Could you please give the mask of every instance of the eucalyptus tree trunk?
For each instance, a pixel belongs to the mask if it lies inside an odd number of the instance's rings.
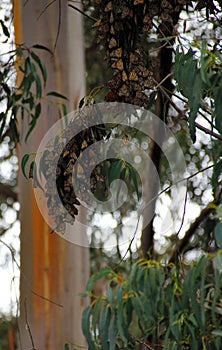
[[[81,331],[81,312],[86,305],[86,300],[76,295],[83,291],[88,275],[88,250],[68,242],[55,234],[50,234],[50,230],[40,213],[34,197],[32,185],[23,176],[19,174],[19,195],[21,206],[21,266],[20,289],[20,314],[19,329],[21,340],[20,349],[64,349],[64,344],[68,342],[79,345],[84,345],[84,338]],[[23,43],[28,46],[36,44],[44,45],[54,51],[53,56],[45,51],[39,55],[46,65],[47,71],[47,91],[56,91],[68,97],[67,112],[71,111],[77,107],[78,102],[84,95],[85,85],[84,78],[85,74],[81,15],[68,7],[67,2],[63,1],[53,2],[47,7],[48,1],[22,1],[16,0],[14,6],[15,44]],[[42,104],[42,114],[27,142],[23,142],[18,150],[20,160],[25,153],[36,152],[42,138],[49,129],[56,121],[58,117],[58,107],[45,100]],[[23,138],[28,125],[21,121],[20,130]],[[85,232],[76,232],[75,225],[73,234],[81,234],[84,240]]]

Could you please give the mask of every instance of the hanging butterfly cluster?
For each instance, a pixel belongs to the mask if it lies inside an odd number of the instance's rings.
[[[107,196],[107,185],[105,177],[103,174],[103,167],[97,165],[98,155],[95,150],[89,149],[88,155],[84,158],[84,162],[77,164],[77,170],[74,172],[74,167],[81,154],[92,144],[105,139],[108,134],[103,123],[98,124],[99,112],[95,114],[95,109],[92,110],[91,106],[85,106],[82,110],[78,111],[73,119],[60,135],[53,140],[54,144],[49,146],[44,152],[41,158],[39,166],[39,173],[43,174],[46,180],[44,189],[47,200],[48,214],[53,220],[52,227],[55,232],[64,233],[66,228],[66,223],[73,224],[78,213],[78,207],[80,203],[76,195],[88,204],[91,198],[86,187],[88,183],[87,175],[91,167],[92,170],[90,177],[90,190],[93,194],[98,184],[102,184],[104,196]],[[84,120],[89,118],[92,126],[84,126]],[[81,130],[73,137],[73,130]],[[77,192],[74,188],[73,184],[77,184]],[[94,118],[96,123],[93,124]],[[58,160],[56,165],[55,160]]]
[[[141,36],[149,34],[153,26],[153,18],[158,15],[162,21],[172,20],[173,14],[180,12],[183,6],[188,1],[184,0],[176,0],[170,1],[164,0],[160,1],[150,0],[115,0],[111,1],[95,0],[94,2],[96,7],[99,8],[99,19],[93,26],[97,31],[97,42],[103,44],[106,50],[106,57],[110,66],[114,71],[113,78],[108,84],[110,90],[106,97],[106,101],[121,101],[141,106],[146,108],[149,102],[145,90],[153,88],[153,83],[152,72],[147,65],[147,60],[142,50],[137,47]]]
[[[152,72],[147,65],[147,60],[141,49],[137,47],[139,37],[150,32],[153,26],[152,20],[156,15],[160,16],[162,20],[168,20],[172,14],[182,8],[185,0],[172,1],[136,0],[115,0],[111,1],[103,0],[94,0],[95,6],[98,10],[99,14],[99,20],[93,25],[97,30],[97,41],[105,46],[106,50],[106,56],[109,65],[114,71],[112,80],[108,83],[109,91],[106,97],[106,101],[117,101],[134,104],[145,108],[149,102],[144,90],[153,88]],[[77,172],[73,172],[76,163],[78,159],[87,148],[94,143],[108,138],[111,130],[107,130],[103,124],[98,125],[98,116],[97,114],[96,126],[88,127],[81,131],[74,137],[72,134],[72,125],[69,125],[70,133],[66,132],[64,145],[60,151],[60,156],[55,170],[51,165],[58,151],[56,146],[49,151],[45,151],[41,163],[46,181],[45,193],[49,210],[49,214],[54,220],[53,230],[60,232],[65,232],[66,223],[73,223],[78,214],[79,198],[84,199],[87,193],[86,188],[87,179],[85,175],[90,167],[93,168],[90,179],[90,190],[94,193],[98,183],[102,184],[104,196],[107,196],[107,179],[105,175],[106,170],[112,166],[111,162],[107,161],[106,165],[96,166],[97,155],[89,153],[89,157],[84,161],[84,165],[78,165]],[[82,119],[87,118],[93,122],[93,116],[90,115],[91,111],[90,107],[85,107],[79,113],[72,123],[82,123]],[[56,188],[52,188],[52,183],[51,179],[56,176]],[[78,186],[78,194],[74,190],[73,185],[77,180]]]

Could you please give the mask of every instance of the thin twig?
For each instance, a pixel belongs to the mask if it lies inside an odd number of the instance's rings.
[[[173,46],[169,40],[167,39],[166,38],[166,37],[162,30],[152,21],[152,24],[156,29],[162,36],[163,39],[166,39],[166,41],[169,45],[173,52],[175,53],[175,50]]]
[[[222,135],[220,135],[205,127],[196,122],[195,121],[195,126],[200,130],[207,134],[208,134],[216,138],[221,141],[222,141]]]
[[[181,118],[187,121],[188,121],[188,119],[187,117],[181,109],[177,106],[169,95],[161,85],[159,85],[159,88],[161,91],[165,96],[168,100],[169,102],[172,106],[178,113]],[[222,135],[218,134],[211,130],[203,126],[196,122],[195,121],[195,126],[200,130],[207,134],[208,134],[222,141]],[[153,81],[158,85],[159,84],[153,77]]]
[[[49,2],[43,9],[40,13],[38,17],[37,18],[38,21],[39,19],[44,13],[56,0],[53,0]]]
[[[54,46],[53,53],[55,53],[55,51],[57,44],[59,36],[61,25],[62,10],[61,5],[61,0],[58,0],[59,6],[59,19],[58,24],[56,37]]]
[[[27,309],[26,300],[26,298],[24,302],[25,316],[26,328],[27,328],[31,342],[32,348],[29,350],[37,350],[37,349],[34,344],[34,341],[31,330],[28,320]]]
[[[149,344],[145,341],[143,341],[136,337],[131,334],[131,337],[137,342],[142,345],[143,345],[150,350],[154,350],[154,347],[162,347],[162,345],[160,344]]]
[[[211,127],[215,128],[215,126],[203,112],[199,111],[198,113],[211,125]],[[176,94],[177,93],[170,92],[171,94],[172,95],[179,99],[180,100],[185,103],[188,103],[188,101],[182,97]],[[201,107],[199,108],[203,110],[203,111],[211,116],[212,116],[212,113],[211,112],[206,109],[208,108]]]
[[[149,51],[149,53],[152,53],[160,50],[165,47],[168,43],[166,42],[164,42],[164,44],[158,47],[154,48]],[[154,42],[158,42],[158,38],[157,40]]]
[[[179,229],[177,233],[177,236],[179,236],[179,232],[180,233],[183,226],[186,212],[186,207],[188,196],[188,179],[186,182],[186,192],[184,201],[184,205],[183,214],[181,222]]]
[[[184,178],[180,179],[176,181],[172,184],[168,186],[164,189],[162,190],[149,201],[146,205],[146,207],[155,200],[162,195],[162,194],[167,192],[178,184],[182,182],[187,181],[194,177],[200,173],[201,173],[207,170],[212,168],[222,162],[222,161],[218,161],[217,163],[213,164],[210,165],[204,168],[199,170],[193,174],[190,175]]]
[[[77,7],[73,5],[69,4],[67,5],[83,15],[84,16],[91,20],[95,22],[97,22],[97,19],[85,13]]]
[[[20,266],[15,257],[15,254],[12,248],[5,242],[1,239],[0,238],[0,243],[1,243],[6,247],[8,248],[11,254],[12,258],[19,270],[21,275],[24,279],[28,285],[29,289],[30,289],[31,293],[40,298],[50,303],[60,307],[63,307],[63,305],[51,300],[36,292],[31,288],[30,283],[28,279],[24,273],[21,270]]]
[[[213,202],[208,203],[208,205],[203,209],[198,217],[191,224],[189,228],[186,232],[183,238],[177,242],[175,249],[169,260],[169,263],[174,262],[176,258],[176,254],[181,254],[189,241],[199,226],[206,218],[211,213],[215,210],[214,205],[218,205],[218,202],[220,198],[222,192],[221,188],[217,193],[213,201]]]
[[[120,265],[124,260],[127,254],[130,250],[133,242],[136,236],[137,230],[139,225],[140,217],[141,217],[140,215],[137,221],[137,223],[132,239],[130,241],[129,245],[125,253],[121,259],[118,263],[118,264],[114,266],[113,270],[117,270]]]
[[[169,77],[171,77],[173,73],[172,72],[167,75],[166,76],[162,81],[158,83],[155,87],[156,91]]]

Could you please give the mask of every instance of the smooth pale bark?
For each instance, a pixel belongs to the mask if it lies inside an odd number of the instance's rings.
[[[50,230],[39,212],[33,192],[32,184],[19,174],[19,196],[21,204],[21,262],[20,307],[20,320],[19,324],[22,349],[30,349],[32,345],[30,334],[26,327],[28,322],[36,349],[63,350],[65,341],[80,345],[86,344],[81,331],[81,313],[86,304],[86,300],[74,294],[83,292],[88,275],[88,250],[67,242],[55,234],[49,234]],[[53,90],[59,92],[68,97],[70,102],[67,106],[68,112],[76,108],[79,100],[84,96],[85,84],[85,76],[81,15],[69,8],[67,2],[63,1],[59,2],[55,1],[41,14],[42,10],[48,3],[44,1],[23,1],[16,0],[14,4],[15,44],[23,43],[28,46],[36,44],[42,44],[53,50],[59,24],[61,23],[57,45],[53,56],[45,52],[38,52],[46,65],[48,77],[47,82],[47,91]],[[36,127],[26,143],[22,143],[18,150],[20,160],[24,154],[36,151],[42,138],[49,128],[54,124],[58,117],[57,107],[47,101],[42,101],[42,113]],[[21,121],[20,128],[23,138],[28,125]],[[85,232],[77,233],[74,225],[72,234],[81,234],[84,239]],[[61,4],[61,12],[59,15],[59,4]]]

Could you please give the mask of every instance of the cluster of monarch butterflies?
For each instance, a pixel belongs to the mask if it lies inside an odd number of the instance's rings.
[[[192,1],[182,0],[115,0],[111,1],[107,0],[94,0],[95,7],[98,9],[99,17],[98,21],[92,26],[97,29],[97,42],[103,44],[106,50],[106,56],[109,65],[114,71],[112,80],[107,84],[110,90],[106,97],[106,101],[119,101],[134,104],[146,108],[149,103],[145,90],[153,88],[153,81],[151,69],[147,66],[147,61],[143,53],[137,46],[137,42],[140,35],[148,35],[153,27],[153,18],[158,15],[162,22],[167,21],[173,21],[173,16],[181,11],[184,5],[189,6]],[[56,170],[56,175],[52,171],[50,165],[54,158],[56,150],[46,151],[42,157],[44,166],[44,174],[48,181],[46,181],[46,194],[49,210],[49,214],[54,218],[54,230],[62,233],[65,232],[66,223],[73,223],[78,214],[79,196],[83,199],[86,194],[86,175],[88,167],[93,168],[90,179],[90,190],[94,192],[99,181],[102,185],[105,198],[108,194],[107,185],[107,179],[104,171],[104,167],[112,168],[112,161],[107,161],[105,165],[96,166],[96,156],[93,152],[86,160],[83,167],[79,165],[78,172],[78,194],[74,192],[73,183],[77,179],[73,173],[74,165],[85,149],[94,143],[108,138],[111,130],[106,130],[105,125],[101,124],[86,128],[73,138],[71,133],[65,136],[68,140],[61,151]],[[50,177],[56,176],[56,184],[57,189],[56,193],[52,191]],[[211,1],[197,1],[197,6],[206,6]],[[90,118],[90,108],[84,108],[84,113]],[[78,116],[72,123],[77,123],[80,119]],[[70,133],[73,127],[70,126]]]
[[[74,118],[68,125],[60,136],[61,142],[57,142],[57,135],[53,141],[54,146],[50,140],[50,147],[45,150],[41,158],[39,172],[43,173],[45,180],[46,180],[44,189],[47,200],[48,214],[52,220],[51,226],[55,232],[65,233],[67,223],[73,224],[78,213],[79,199],[89,205],[94,199],[89,192],[93,193],[96,198],[101,201],[108,199],[110,193],[109,190],[110,185],[109,180],[109,176],[113,165],[116,161],[116,158],[109,158],[109,154],[106,153],[107,157],[105,160],[98,163],[101,153],[97,154],[100,150],[89,147],[100,141],[106,141],[110,139],[112,131],[119,124],[105,125],[102,122],[102,117],[100,120],[100,105],[90,105],[85,107],[76,113]],[[125,134],[127,127],[115,132],[117,137],[122,137],[124,146],[129,141]],[[82,161],[77,163],[83,154],[87,154]],[[118,113],[118,103],[114,112]],[[90,120],[90,126],[87,126],[87,120]],[[55,168],[55,159],[58,160]],[[81,130],[76,134],[77,129]],[[124,107],[120,107],[121,112]],[[111,109],[113,108],[113,103]]]
[[[184,4],[188,5],[189,1],[183,0],[162,0],[157,1],[153,0],[130,0],[132,1],[122,0],[114,1],[94,0],[96,6],[99,10],[99,19],[93,26],[97,31],[97,42],[103,44],[106,50],[106,56],[109,65],[114,71],[113,78],[109,83],[110,90],[106,97],[106,101],[121,101],[141,106],[146,108],[149,104],[146,92],[146,90],[154,87],[152,70],[148,65],[146,54],[142,50],[137,47],[142,36],[147,36],[151,31],[153,27],[153,18],[158,15],[161,21],[173,21],[173,16],[181,11]]]
[[[42,156],[40,163],[40,172],[43,173],[46,180],[45,187],[45,195],[47,199],[48,214],[53,220],[52,226],[54,231],[64,234],[66,227],[66,223],[72,224],[78,214],[79,198],[89,204],[90,198],[86,186],[88,183],[87,175],[89,167],[93,170],[90,177],[90,189],[93,194],[99,182],[102,185],[104,198],[108,196],[107,182],[104,174],[104,167],[110,166],[110,160],[103,164],[97,165],[96,161],[98,157],[94,150],[89,150],[88,156],[84,159],[84,163],[78,164],[76,173],[74,167],[76,162],[84,151],[92,144],[105,139],[109,136],[109,131],[107,131],[104,124],[98,124],[98,114],[95,115],[90,106],[84,108],[78,112],[60,137],[63,140],[61,145],[55,144],[54,148],[50,147],[50,150],[46,150]],[[96,116],[95,125],[83,128],[83,118],[90,118],[92,123]],[[73,132],[79,124],[80,130],[78,134],[73,137]],[[56,175],[55,173],[54,160],[58,158],[59,151],[59,157],[56,168]],[[74,188],[74,184],[77,184],[77,192]],[[56,176],[56,188],[54,185],[54,180]]]

